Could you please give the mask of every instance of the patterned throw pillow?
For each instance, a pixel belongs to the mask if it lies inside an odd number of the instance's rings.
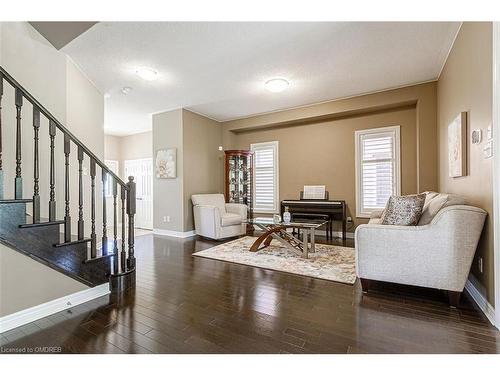
[[[425,201],[426,194],[415,194],[417,195],[397,196],[391,196],[387,204],[381,223],[387,225],[400,225],[404,226],[417,225],[421,215]]]

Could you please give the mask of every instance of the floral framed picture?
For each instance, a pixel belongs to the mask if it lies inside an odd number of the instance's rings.
[[[177,177],[176,170],[176,160],[177,148],[169,148],[167,149],[163,149],[157,151],[155,163],[156,171],[156,177],[159,179],[172,179]]]
[[[448,147],[449,169],[449,176],[454,178],[468,175],[467,174],[467,112],[461,112],[448,126]]]

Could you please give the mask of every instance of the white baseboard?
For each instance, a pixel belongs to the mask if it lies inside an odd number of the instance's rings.
[[[489,303],[485,297],[468,278],[465,287],[466,290],[491,323],[498,328],[500,328],[499,325],[495,324],[495,310],[493,306]]]
[[[153,228],[153,234],[172,237],[181,238],[185,238],[195,236],[196,234],[194,230],[185,232],[175,231],[160,229],[155,228],[154,230]]]
[[[0,318],[0,333],[2,333],[37,320],[56,313],[111,293],[109,283],[105,283],[96,287],[87,289],[32,307]]]

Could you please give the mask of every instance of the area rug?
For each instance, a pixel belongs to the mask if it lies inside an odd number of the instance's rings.
[[[270,246],[257,252],[250,252],[249,250],[256,238],[247,236],[192,254],[195,256],[219,260],[262,268],[280,271],[305,276],[334,281],[353,285],[356,279],[355,266],[355,250],[352,248],[330,245],[316,244],[316,253],[309,253],[309,259],[303,258],[287,248],[277,240],[273,240]]]

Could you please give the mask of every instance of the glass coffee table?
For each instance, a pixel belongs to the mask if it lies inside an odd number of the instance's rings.
[[[282,243],[286,246],[286,247],[302,257],[307,258],[309,252],[315,252],[315,231],[320,227],[326,224],[328,221],[320,220],[313,220],[305,222],[292,222],[288,223],[282,222],[276,222],[271,218],[253,218],[248,221],[248,223],[254,225],[265,232],[256,239],[250,249],[251,252],[256,252],[269,246],[274,238]],[[287,231],[288,228],[300,229],[303,233],[303,238],[302,240]]]

